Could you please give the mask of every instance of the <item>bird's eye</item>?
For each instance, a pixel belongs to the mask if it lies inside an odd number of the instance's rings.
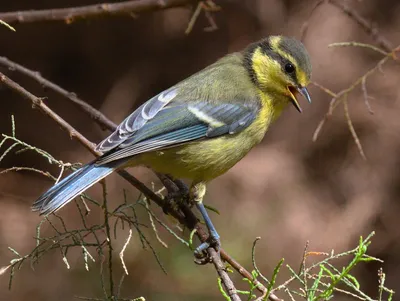
[[[293,73],[295,71],[295,67],[290,63],[287,63],[285,66],[285,71],[288,73]]]

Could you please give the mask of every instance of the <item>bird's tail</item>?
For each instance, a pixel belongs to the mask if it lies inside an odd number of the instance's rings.
[[[40,211],[40,214],[49,214],[59,209],[65,205],[78,195],[111,173],[122,164],[118,162],[112,162],[104,165],[96,166],[95,161],[86,165],[69,175],[51,188],[34,202],[32,206],[32,211]]]

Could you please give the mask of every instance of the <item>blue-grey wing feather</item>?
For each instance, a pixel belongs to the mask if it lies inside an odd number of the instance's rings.
[[[118,146],[133,135],[141,128],[150,120],[156,116],[164,107],[176,97],[177,93],[177,89],[172,88],[163,92],[152,98],[146,102],[137,109],[122,122],[112,134],[97,145],[96,150],[104,153]]]
[[[199,124],[184,128],[168,133],[163,134],[143,141],[136,144],[132,144],[122,148],[120,148],[113,152],[111,152],[100,158],[96,163],[97,165],[101,165],[121,159],[134,156],[135,155],[151,151],[163,149],[169,147],[173,145],[181,144],[186,142],[200,139],[204,137],[207,131],[208,126]]]
[[[256,117],[259,109],[258,103],[225,103],[219,104],[203,101],[187,104],[180,102],[174,103],[160,104],[159,97],[156,100],[152,99],[140,107],[126,119],[123,122],[113,134],[99,145],[98,149],[107,151],[95,164],[100,165],[104,164],[117,160],[134,156],[141,153],[163,149],[201,139],[212,138],[228,134],[235,134],[248,127]]]

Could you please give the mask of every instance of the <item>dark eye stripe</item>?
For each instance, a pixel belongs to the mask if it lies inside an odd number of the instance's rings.
[[[298,83],[296,73],[296,69],[294,72],[290,73],[286,72],[285,67],[288,63],[294,66],[296,65],[294,64],[287,59],[283,57],[278,53],[274,52],[270,47],[270,45],[268,45],[269,47],[266,46],[261,48],[261,49],[263,53],[279,63],[281,65],[282,71],[290,77],[293,81],[293,82]]]
[[[244,64],[245,68],[249,71],[250,76],[253,82],[257,85],[259,84],[255,73],[252,66],[252,57],[256,49],[260,48],[263,54],[278,62],[282,69],[282,71],[290,77],[294,83],[298,83],[296,72],[289,73],[285,71],[285,65],[289,63],[295,66],[295,65],[287,59],[283,57],[279,54],[273,51],[270,45],[268,40],[264,40],[261,46],[257,43],[251,44],[246,50],[246,54],[244,58]]]
[[[286,66],[287,64],[291,64],[294,68],[295,65],[287,59],[283,57],[277,53],[273,52],[267,52],[266,55],[267,55],[279,63],[281,66],[282,71],[286,74],[292,79],[294,83],[298,83],[296,71],[295,67],[293,72],[287,72],[286,70]]]

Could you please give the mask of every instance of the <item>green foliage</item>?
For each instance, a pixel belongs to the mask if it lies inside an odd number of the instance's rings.
[[[345,294],[352,298],[361,300],[374,301],[392,300],[395,291],[385,288],[385,275],[380,268],[379,273],[379,284],[378,291],[379,299],[374,299],[363,292],[359,282],[354,276],[349,273],[360,263],[374,261],[383,262],[379,259],[366,254],[374,232],[373,232],[364,239],[361,236],[357,247],[351,250],[337,254],[332,250],[331,254],[319,252],[308,252],[308,243],[304,254],[302,264],[299,272],[297,274],[291,266],[286,265],[292,276],[280,285],[276,286],[276,280],[281,267],[283,263],[283,258],[278,264],[274,270],[270,280],[266,279],[259,271],[256,264],[255,255],[255,247],[256,243],[260,238],[256,239],[253,245],[252,254],[254,269],[252,273],[254,278],[252,282],[245,279],[251,288],[247,291],[249,296],[248,301],[253,300],[260,301],[267,300],[270,294],[282,291],[286,293],[291,300],[296,300],[295,296],[308,301],[329,300],[333,298],[335,294]],[[255,297],[252,293],[259,282],[266,284],[267,290],[261,297]],[[313,255],[324,255],[326,258],[307,267],[306,264],[306,259]],[[337,267],[336,260],[350,257],[348,263],[341,268]],[[386,293],[386,300],[383,294]]]
[[[166,272],[154,248],[141,228],[149,228],[138,221],[136,210],[141,209],[148,213],[151,228],[159,242],[166,247],[157,233],[157,224],[164,228],[175,237],[187,245],[189,244],[179,237],[175,232],[153,214],[146,199],[140,196],[135,202],[129,204],[124,192],[124,202],[112,211],[109,207],[105,182],[103,182],[103,200],[99,201],[92,198],[85,194],[80,195],[81,202],[74,201],[81,220],[82,228],[76,229],[71,229],[60,215],[54,213],[42,219],[36,229],[36,246],[29,254],[23,255],[13,248],[8,248],[15,256],[8,265],[0,268],[0,276],[10,270],[9,285],[10,290],[16,270],[20,270],[25,263],[29,261],[32,268],[51,251],[58,250],[65,265],[69,270],[68,252],[72,249],[80,249],[82,253],[82,261],[85,269],[89,270],[90,262],[96,262],[96,256],[93,252],[97,253],[98,257],[107,260],[100,260],[101,270],[100,280],[104,295],[103,299],[95,298],[77,297],[84,300],[129,300],[146,301],[143,297],[132,299],[120,298],[120,292],[123,281],[128,272],[123,258],[124,252],[131,240],[133,229],[135,229],[144,249],[150,249],[162,269]],[[15,171],[24,171],[35,172],[47,177],[56,182],[60,179],[67,168],[75,169],[78,165],[59,161],[45,151],[17,139],[14,117],[12,115],[11,122],[12,126],[11,135],[2,134],[0,144],[0,163],[8,155],[13,152],[18,155],[22,152],[31,151],[46,159],[51,164],[57,164],[60,168],[60,174],[56,177],[45,171],[28,167],[14,167],[3,170],[0,174]],[[114,263],[112,258],[114,249],[113,244],[120,230],[124,230],[125,226],[129,228],[129,235],[119,255],[125,273],[121,277],[118,285],[114,285],[115,274],[113,270]],[[87,217],[93,209],[103,212],[103,219],[99,222],[89,223]],[[53,233],[47,236],[43,235],[42,229],[45,224],[50,227]],[[91,204],[90,209],[87,203]]]

